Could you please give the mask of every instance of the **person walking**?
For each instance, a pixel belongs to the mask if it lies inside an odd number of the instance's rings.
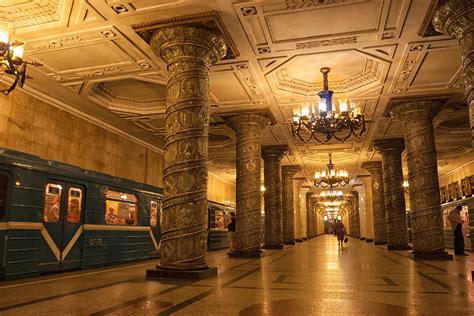
[[[335,231],[337,237],[338,243],[340,247],[343,247],[344,238],[346,233],[344,224],[340,221],[342,220],[338,220],[334,225]]]
[[[454,236],[454,249],[455,255],[464,256],[469,256],[464,251],[464,239],[462,230],[463,222],[460,213],[462,210],[462,206],[457,204],[456,208],[451,211],[448,216]]]
[[[230,213],[230,221],[228,225],[227,226],[228,230],[227,234],[227,238],[229,243],[230,251],[234,251],[235,250],[234,243],[234,237],[236,226],[236,222],[235,213],[231,212],[233,213]]]

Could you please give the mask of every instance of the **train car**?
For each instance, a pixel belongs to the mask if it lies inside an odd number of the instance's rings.
[[[7,149],[0,148],[0,251],[1,261],[0,278],[7,279],[32,276],[47,272],[102,266],[159,257],[160,224],[162,190],[155,187],[53,161],[48,161],[35,156]]]
[[[227,240],[227,226],[230,221],[230,213],[235,212],[235,208],[230,207],[230,206],[210,201],[208,201],[208,212],[209,224],[208,247],[209,250],[215,250],[219,249],[228,248],[229,244]]]

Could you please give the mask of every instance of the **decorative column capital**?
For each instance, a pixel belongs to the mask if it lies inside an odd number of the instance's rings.
[[[383,155],[390,153],[399,156],[401,155],[405,148],[405,145],[404,138],[387,138],[385,139],[378,139],[374,140],[373,144],[376,150],[380,152]]]
[[[287,154],[289,152],[289,148],[288,145],[263,145],[261,150],[263,159],[265,160],[270,159],[274,159],[279,161],[282,159],[283,155]]]
[[[233,115],[225,118],[226,124],[236,132],[238,132],[242,126],[255,125],[259,127],[260,129],[264,129],[266,126],[270,125],[271,121],[266,115],[259,114],[245,113]]]
[[[283,166],[282,167],[282,174],[287,176],[291,178],[298,172],[301,170],[300,166],[298,165],[285,165]]]
[[[184,25],[179,25],[160,28],[153,33],[150,40],[150,45],[156,55],[161,57],[168,65],[168,66],[177,62],[185,60],[190,61],[197,61],[204,64],[209,68],[215,63],[226,55],[227,47],[225,40],[222,36],[205,27]]]
[[[408,123],[416,121],[427,120],[431,121],[442,109],[446,102],[446,98],[441,98],[437,99],[422,99],[400,100],[396,100],[392,102],[392,106],[390,112],[397,118],[401,120],[403,125],[405,125]]]
[[[470,0],[447,0],[445,4],[438,8],[433,17],[432,24],[437,31],[445,34],[453,38],[461,39],[468,33],[474,31],[474,1]]]
[[[368,161],[363,163],[362,163],[361,167],[369,172],[372,176],[376,174],[382,174],[382,162],[380,161]]]

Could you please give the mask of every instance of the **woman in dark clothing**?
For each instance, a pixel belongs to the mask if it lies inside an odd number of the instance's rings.
[[[454,245],[455,255],[463,256],[467,256],[464,251],[464,238],[462,230],[463,222],[460,213],[462,211],[462,207],[463,206],[459,205],[453,210],[452,210],[448,216],[448,220],[450,221],[454,236]]]
[[[230,249],[230,251],[234,251],[234,237],[236,226],[236,222],[235,213],[231,213],[230,221],[227,227],[228,229],[227,238],[229,243]]]

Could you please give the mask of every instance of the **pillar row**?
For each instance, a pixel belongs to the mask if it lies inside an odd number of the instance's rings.
[[[307,238],[311,238],[312,236],[312,214],[313,204],[312,197],[313,193],[314,192],[310,191],[306,193],[306,236]]]
[[[387,240],[386,225],[385,206],[384,193],[383,180],[382,163],[379,161],[372,161],[368,162],[364,162],[361,167],[365,169],[371,174],[372,209],[373,213],[374,235],[374,244],[378,245],[382,245],[386,244]]]
[[[382,154],[382,164],[384,184],[384,197],[386,214],[387,236],[387,250],[406,250],[411,248],[408,244],[408,234],[406,222],[406,216],[405,201],[403,187],[403,176],[401,155],[405,147],[403,138],[397,138],[393,139],[380,139],[374,141],[374,147]]]
[[[401,120],[405,130],[405,138],[407,159],[411,217],[413,239],[414,257],[422,259],[430,258],[439,259],[452,259],[445,252],[444,244],[443,221],[440,203],[440,196],[437,167],[437,160],[433,122],[433,118],[441,109],[445,102],[440,100],[412,100],[395,102],[392,108],[393,113]]]
[[[226,123],[235,131],[236,137],[236,228],[234,240],[235,251],[229,255],[233,257],[237,257],[241,256],[245,257],[251,255],[258,256],[261,251],[261,193],[260,189],[261,181],[261,132],[270,122],[269,118],[263,115],[247,113],[242,113],[226,118]]]
[[[351,193],[353,197],[353,214],[354,218],[353,225],[354,233],[355,237],[360,238],[361,236],[360,223],[360,219],[359,200],[359,196],[358,192],[354,190],[355,191],[351,191]]]
[[[283,225],[282,202],[282,185],[281,164],[281,160],[284,154],[288,152],[288,145],[268,145],[266,146],[262,146],[262,155],[264,162],[264,184],[266,189],[264,194],[265,214],[265,237],[264,248],[269,249],[283,249]]]
[[[296,165],[288,165],[286,166],[282,166],[282,199],[283,221],[283,240],[284,244],[291,245],[295,245],[295,220],[294,199],[294,195],[293,176],[302,169]]]
[[[209,268],[206,262],[207,240],[207,178],[209,107],[208,101],[209,89],[209,75],[210,67],[226,54],[226,44],[222,37],[203,27],[183,26],[174,26],[158,29],[151,38],[150,45],[154,52],[166,62],[168,70],[167,94],[164,157],[164,173],[163,178],[165,197],[163,205],[163,213],[160,268],[172,270],[200,270]]]

